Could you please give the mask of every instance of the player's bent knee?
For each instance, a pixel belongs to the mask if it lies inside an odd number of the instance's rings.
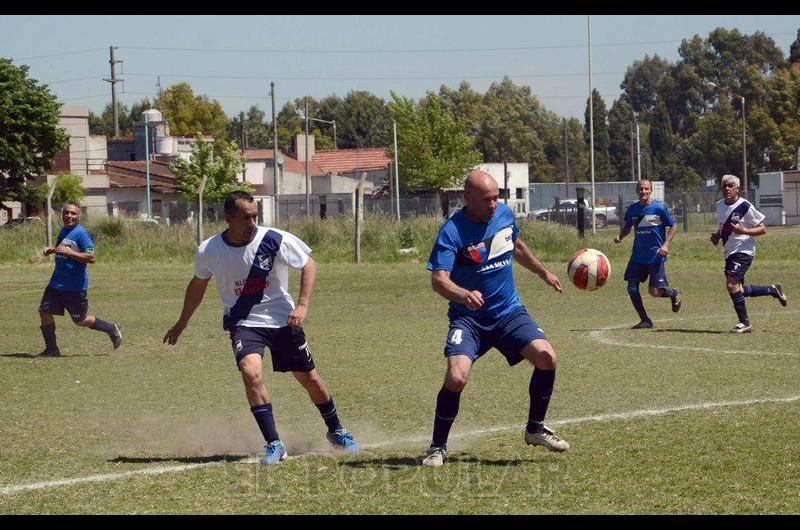
[[[630,295],[634,296],[638,294],[639,294],[639,287],[638,283],[633,282],[629,282],[627,286],[627,291]]]
[[[461,392],[465,387],[467,383],[468,378],[468,374],[458,373],[453,373],[447,375],[445,382],[445,387],[449,390],[453,392]]]

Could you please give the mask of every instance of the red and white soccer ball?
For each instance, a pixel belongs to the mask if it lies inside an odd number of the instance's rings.
[[[601,252],[597,250],[584,248],[577,251],[570,258],[568,264],[568,274],[571,281],[578,289],[590,291],[595,290],[603,286],[606,282],[610,274],[610,263],[607,257]]]

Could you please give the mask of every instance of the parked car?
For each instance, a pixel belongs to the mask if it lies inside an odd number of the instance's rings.
[[[594,208],[599,223],[606,227],[610,223],[617,223],[619,218],[616,206],[606,206],[596,205]],[[565,199],[559,202],[559,210],[573,210],[577,208],[577,199]],[[554,202],[549,208],[537,210],[533,211],[531,217],[536,219],[540,215],[557,210]],[[587,211],[592,208],[588,201],[585,201],[585,208]]]
[[[531,218],[535,220],[557,222],[577,226],[577,221],[578,209],[576,200],[566,200],[560,202],[557,209],[554,205],[547,209],[537,210],[531,213]],[[608,220],[605,213],[598,211],[596,215],[596,224],[598,228],[605,228],[608,224]],[[589,228],[592,224],[591,210],[588,206],[584,208],[584,217],[585,227]]]

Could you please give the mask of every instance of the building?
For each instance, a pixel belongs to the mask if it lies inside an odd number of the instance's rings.
[[[497,182],[500,189],[500,198],[507,198],[507,204],[514,212],[516,217],[526,217],[528,213],[529,203],[528,191],[529,187],[529,167],[527,163],[505,163],[508,173],[507,184],[504,175],[504,163],[485,163],[478,166],[476,169],[484,171],[490,174]]]
[[[755,199],[756,206],[766,217],[766,225],[795,225],[800,224],[800,170],[784,171],[763,173],[759,173],[759,184],[756,190]]]

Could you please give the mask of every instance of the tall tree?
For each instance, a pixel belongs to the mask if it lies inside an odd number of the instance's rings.
[[[790,52],[788,60],[789,64],[793,64],[800,63],[800,28],[797,32],[797,37],[790,47]]]
[[[192,136],[199,131],[203,134],[213,136],[218,141],[227,141],[228,119],[219,103],[204,96],[196,96],[188,83],[178,83],[167,88],[155,102],[154,106],[162,112],[163,117],[169,124],[171,134],[175,136]]]
[[[134,136],[134,123],[142,120],[142,113],[151,106],[149,99],[144,98],[136,104],[135,102],[131,108],[117,101],[119,131],[121,136]],[[113,137],[114,131],[112,106],[109,102],[105,107],[103,111],[99,116],[90,111],[89,114],[89,130],[91,135],[104,135],[109,139]]]
[[[609,146],[609,152],[614,180],[634,180],[635,174],[635,139],[633,142],[634,124],[634,116],[632,106],[623,98],[619,98],[613,103],[608,116]],[[632,173],[632,160],[634,168]]]
[[[68,146],[68,136],[59,126],[59,105],[55,96],[46,85],[39,85],[35,80],[28,77],[28,66],[16,66],[8,59],[0,58],[0,206],[3,201],[40,202],[42,190],[26,187],[26,178],[45,174],[54,165],[54,157]]]
[[[203,136],[199,131],[192,146],[192,155],[190,161],[179,158],[169,167],[176,176],[177,185],[187,201],[193,201],[197,199],[197,191],[204,175],[207,179],[203,195],[206,202],[213,203],[222,202],[229,192],[240,190],[252,193],[253,189],[248,182],[238,182],[237,178],[244,170],[246,160],[241,157],[238,146],[235,142],[223,146],[220,153],[215,153],[214,147],[203,140]]]
[[[352,148],[385,147],[390,144],[391,126],[391,113],[384,100],[366,91],[350,91],[345,98],[337,101],[327,98],[320,103],[316,117],[330,121],[335,120],[337,128],[337,140],[339,148]],[[331,128],[327,125],[326,136],[332,136]]]
[[[473,139],[467,134],[463,125],[444,109],[439,97],[430,92],[419,104],[409,98],[399,96],[391,91],[392,99],[389,105],[398,128],[398,145],[401,160],[400,183],[403,189],[423,188],[430,190],[440,190],[461,184],[466,174],[481,162],[481,155],[474,147]],[[388,149],[387,154],[394,156],[392,149]]]
[[[245,114],[245,127],[247,139],[247,148],[254,149],[265,149],[272,146],[272,129],[271,124],[265,118],[265,112],[261,110],[256,106],[252,105]],[[228,140],[241,143],[241,130],[242,126],[241,115],[235,115],[229,120],[228,135]]]
[[[439,96],[442,102],[443,106],[465,125],[466,131],[474,138],[478,138],[485,115],[485,107],[482,94],[472,89],[470,84],[466,81],[462,81],[457,90],[450,89],[445,85],[440,85]]]
[[[597,89],[593,89],[592,94],[592,106],[593,112],[592,117],[594,137],[594,146],[595,180],[606,181],[610,180],[612,173],[609,150],[610,142],[607,112],[605,103]],[[588,149],[591,139],[589,132],[590,128],[589,98],[587,98],[584,126],[584,139]]]

